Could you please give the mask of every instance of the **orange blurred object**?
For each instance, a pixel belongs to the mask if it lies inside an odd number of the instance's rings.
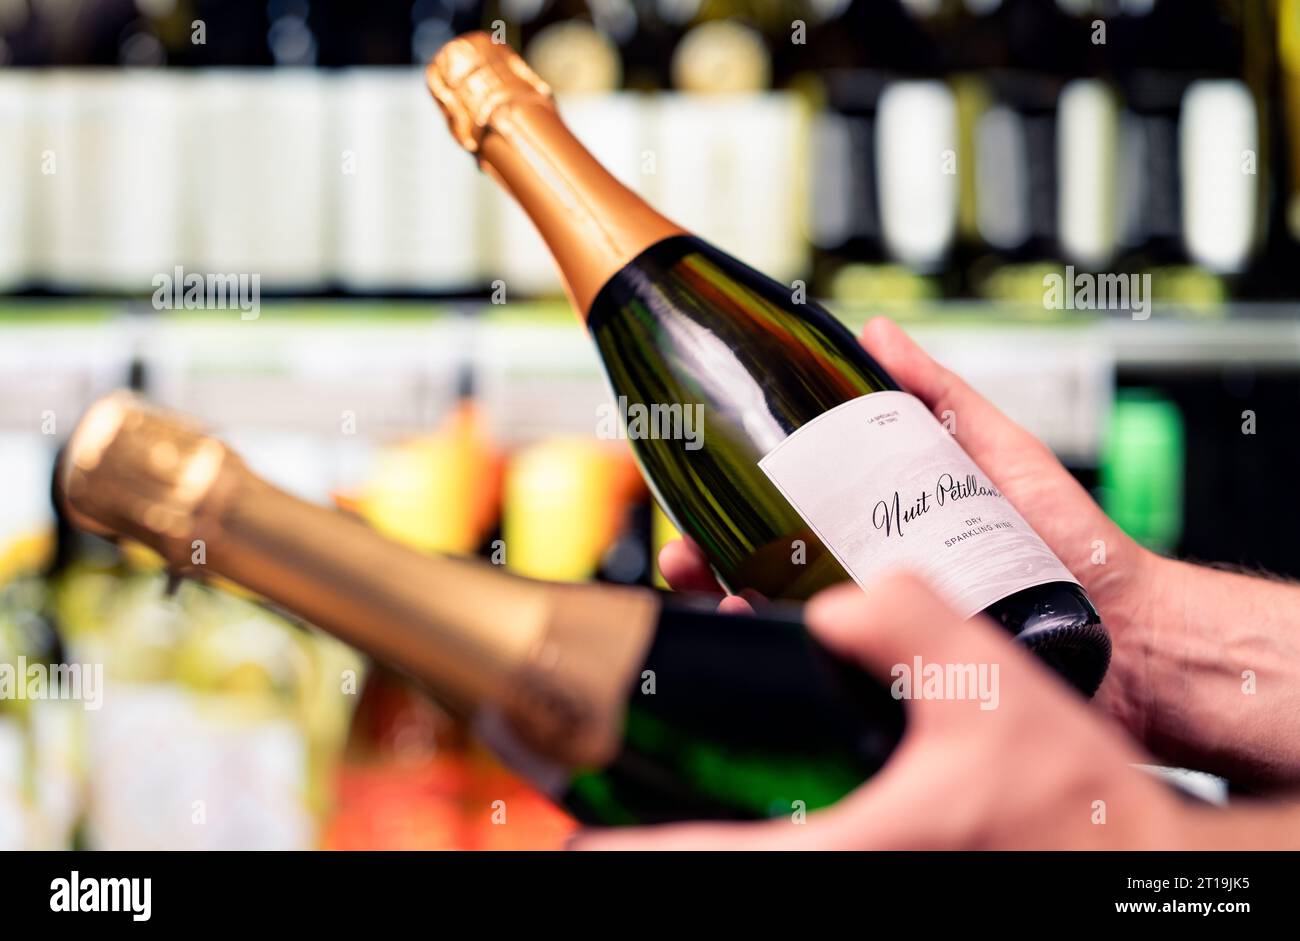
[[[414,767],[382,766],[371,768],[348,767],[339,777],[339,810],[325,827],[323,849],[347,851],[456,850],[559,850],[576,827],[575,821],[534,790],[505,770],[451,753]]]
[[[352,724],[344,764],[339,773],[336,809],[323,834],[323,848],[341,850],[558,849],[574,828],[574,822],[551,802],[501,766],[486,750],[474,745],[463,728],[403,678],[379,666],[368,676]]]
[[[471,829],[463,814],[461,796],[467,774],[463,759],[452,754],[409,767],[398,764],[363,766],[347,765],[340,771],[338,782],[338,809],[326,826],[322,842],[323,849],[352,851],[365,850],[427,850],[468,848]]]
[[[472,826],[472,849],[493,851],[504,850],[560,850],[577,827],[576,822],[546,797],[504,768],[492,756],[484,754],[475,764],[476,774],[467,793],[466,821]]]

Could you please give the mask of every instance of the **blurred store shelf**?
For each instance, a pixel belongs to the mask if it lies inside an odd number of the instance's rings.
[[[1300,368],[1300,305],[1254,305],[1229,320],[1206,322],[1154,319],[1144,323],[1115,322],[1107,325],[1107,331],[1113,334],[1112,344],[1120,364],[1174,370],[1229,364],[1248,364],[1261,367]]]
[[[583,330],[563,304],[439,305],[344,303],[267,303],[257,320],[243,321],[236,312],[159,316],[114,304],[28,304],[0,308],[0,430],[42,432],[43,420],[55,440],[95,395],[126,382],[133,358],[144,365],[151,395],[164,404],[198,415],[218,428],[253,428],[338,437],[345,422],[359,438],[385,440],[431,427],[453,402],[461,370],[471,369],[494,436],[517,444],[557,433],[593,434],[595,410],[607,395],[597,359]],[[1283,369],[1300,365],[1300,318],[1292,305],[1233,305],[1212,318],[1158,308],[1143,322],[1078,315],[1049,321],[996,305],[964,304],[909,309],[899,318],[920,342],[1067,457],[1085,462],[1094,457],[1118,368],[1188,369],[1231,364]],[[841,305],[836,308],[855,330],[870,315],[864,309]]]

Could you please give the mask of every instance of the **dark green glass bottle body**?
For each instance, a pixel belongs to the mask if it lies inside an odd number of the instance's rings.
[[[667,595],[653,640],[635,686],[629,691],[622,749],[612,765],[578,774],[560,800],[582,822],[611,825],[646,824],[689,819],[751,819],[798,814],[829,806],[880,770],[897,743],[905,726],[903,705],[881,683],[828,653],[812,639],[794,612],[769,611],[758,617],[729,617]]]
[[[756,592],[767,598],[803,599],[849,575],[758,465],[765,455],[801,426],[837,406],[867,394],[900,388],[830,312],[693,236],[678,236],[655,243],[618,272],[595,297],[587,322],[622,414],[643,420],[639,433],[628,432],[634,453],[661,506],[681,532],[702,547],[723,586],[734,593]],[[1039,653],[1086,695],[1095,691],[1109,662],[1109,639],[1084,591],[1076,584],[1060,581],[1029,587],[998,600],[984,612]]]

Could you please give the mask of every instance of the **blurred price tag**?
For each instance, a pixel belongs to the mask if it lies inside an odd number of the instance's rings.
[[[1017,422],[1046,443],[1067,463],[1090,465],[1098,462],[1106,422],[1113,402],[1115,375],[1114,356],[1101,328],[1091,326],[1034,328],[1022,326],[1005,330],[994,328],[916,328],[914,336],[929,352]],[[955,416],[960,430],[963,416]]]

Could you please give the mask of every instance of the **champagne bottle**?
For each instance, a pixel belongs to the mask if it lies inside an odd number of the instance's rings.
[[[129,393],[119,391],[93,405],[69,440],[59,471],[60,497],[72,523],[86,530],[138,540],[163,555],[174,574],[223,575],[411,675],[475,730],[501,757],[587,822],[626,823],[691,818],[753,818],[831,804],[879,768],[902,732],[903,710],[882,686],[813,643],[796,616],[730,617],[650,589],[594,584],[556,584],[516,578],[475,560],[430,556],[388,540],[350,516],[308,504],[253,476],[233,451],[176,417],[150,408]]]
[[[667,220],[605,171],[566,129],[547,88],[509,48],[477,32],[451,41],[429,65],[426,79],[456,138],[523,205],[553,253],[572,301],[596,343],[636,456],[657,498],[677,527],[704,550],[725,588],[798,599],[850,575],[865,587],[883,569],[904,565],[919,571],[966,617],[984,611],[1054,664],[1086,694],[1095,691],[1109,660],[1109,639],[1082,587],[922,403],[904,392],[831,314],[793,289],[761,275]]]

